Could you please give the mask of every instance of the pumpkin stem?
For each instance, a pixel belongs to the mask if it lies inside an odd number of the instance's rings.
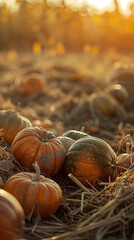
[[[33,165],[35,169],[36,173],[36,177],[35,177],[34,181],[39,182],[40,180],[40,168],[38,164],[37,163],[36,161]]]
[[[40,140],[44,142],[49,140],[48,139],[47,137],[48,135],[47,129],[46,131],[43,127],[42,130],[42,134],[40,138]]]
[[[83,125],[80,130],[80,132],[83,132],[84,134],[85,128]]]

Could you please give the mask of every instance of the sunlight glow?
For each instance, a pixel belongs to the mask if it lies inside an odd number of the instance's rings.
[[[102,12],[102,11],[107,10],[113,10],[114,4],[114,0],[100,0],[102,1],[96,0],[65,0],[66,4],[70,6],[82,6],[84,4],[90,4],[88,5],[92,7]],[[118,0],[119,7],[121,12],[125,13],[123,14],[127,14],[129,13],[128,8],[129,2],[134,3],[134,0]],[[0,4],[5,3],[10,7],[14,9],[18,7],[17,6],[16,0],[0,0]],[[47,0],[48,2],[55,3],[56,3],[56,1],[58,6],[61,2],[61,0]],[[37,0],[37,2],[41,2],[43,0]],[[34,0],[28,0],[31,2]]]

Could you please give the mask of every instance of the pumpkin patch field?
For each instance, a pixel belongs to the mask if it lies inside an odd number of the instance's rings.
[[[134,240],[134,4],[132,0],[123,1],[119,0],[103,1],[79,0],[0,0],[0,240]]]
[[[21,239],[36,240],[40,239],[49,240],[73,239],[90,240],[134,239],[134,160],[134,93],[134,67],[132,55],[116,53],[112,55],[107,53],[90,54],[78,53],[66,53],[62,55],[51,56],[48,52],[36,55],[32,52],[18,52],[14,59],[13,51],[9,59],[6,52],[0,54],[0,189],[0,226],[0,235],[2,239],[15,240]]]

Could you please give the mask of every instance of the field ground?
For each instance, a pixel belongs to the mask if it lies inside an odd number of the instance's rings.
[[[117,69],[122,68],[128,69],[129,68],[134,69],[134,54],[120,54],[111,49],[106,53],[91,54],[71,53],[57,56],[53,56],[49,53],[45,53],[40,55],[35,55],[32,53],[17,53],[9,52],[0,53],[0,93],[1,109],[7,109],[11,108],[15,109],[28,118],[34,124],[35,119],[42,121],[46,120],[51,122],[50,131],[53,131],[56,136],[62,135],[66,130],[71,129],[79,130],[83,127],[87,133],[101,138],[109,143],[116,153],[121,141],[127,134],[131,134],[134,128],[134,96],[133,94],[134,78],[129,93],[128,101],[123,108],[123,114],[119,111],[114,117],[107,117],[99,114],[94,117],[89,107],[89,98],[92,93],[96,93],[103,92],[105,88],[111,84],[111,80],[113,75]],[[115,213],[110,212],[109,216],[110,222],[108,227],[104,221],[106,217],[108,222],[108,215],[99,215],[93,222],[95,227],[89,223],[82,228],[77,227],[83,221],[96,211],[97,206],[104,207],[111,199],[116,188],[116,184],[108,191],[107,189],[103,194],[102,190],[91,188],[91,192],[95,197],[98,193],[98,201],[94,199],[88,206],[84,205],[83,212],[80,211],[81,203],[81,198],[83,190],[78,186],[72,184],[62,171],[52,178],[59,183],[63,191],[63,201],[57,212],[48,219],[41,220],[34,230],[36,219],[32,219],[29,223],[27,220],[23,237],[30,240],[35,240],[43,238],[48,239],[73,239],[75,240],[80,239],[87,240],[94,239],[98,240],[105,239],[109,240],[118,239],[134,239],[134,227],[132,223],[134,214],[132,211],[130,219],[127,214],[128,210],[124,210],[128,203],[131,205],[134,199],[134,195],[129,199],[123,200],[120,206],[115,206]],[[45,88],[41,91],[35,94],[25,95],[20,92],[21,84],[26,74],[36,72],[42,74],[46,82]],[[11,153],[10,146],[3,140],[1,144],[10,155],[10,165],[5,164],[4,169],[0,168],[1,175],[4,181],[13,174],[22,170]],[[126,152],[124,144],[120,149],[120,153]],[[90,198],[89,194],[85,193],[85,201]],[[121,209],[125,215],[118,215],[119,211],[121,213]],[[104,231],[103,224],[104,224],[106,232]],[[1,161],[5,158],[1,156]]]

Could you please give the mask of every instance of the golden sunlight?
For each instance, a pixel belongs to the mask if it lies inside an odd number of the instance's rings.
[[[118,2],[119,7],[120,11],[124,13],[124,14],[128,14],[129,13],[128,8],[129,2],[134,3],[134,0],[101,0],[103,1],[95,0],[66,0],[64,1],[68,4],[66,5],[75,5],[82,6],[84,4],[88,4],[93,7],[100,11],[109,10],[113,10],[116,1],[117,2]],[[13,8],[17,7],[16,0],[1,0],[0,3],[6,3],[9,7]],[[62,1],[60,0],[47,0],[48,2],[59,3]],[[41,2],[43,0],[37,0],[37,2]],[[29,0],[27,1],[31,2],[34,0]]]

